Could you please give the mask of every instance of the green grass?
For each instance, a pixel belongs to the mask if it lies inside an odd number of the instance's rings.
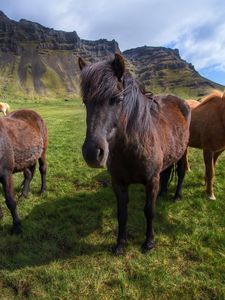
[[[37,193],[40,187],[40,177],[37,169],[35,174],[28,199],[18,202],[18,210],[23,226],[23,235],[15,236],[9,234],[12,220],[1,196],[4,218],[0,223],[0,299],[203,299],[225,299],[225,220],[224,215],[225,207],[224,194],[225,160],[223,156],[219,159],[215,184],[215,190],[217,198],[215,202],[206,199],[202,185],[203,167],[201,151],[190,150],[190,160],[192,171],[186,175],[182,201],[174,204],[173,197],[175,181],[171,183],[169,196],[158,199],[155,224],[156,240],[156,249],[148,254],[142,254],[140,248],[145,233],[145,221],[143,213],[144,199],[144,190],[141,185],[131,186],[130,193],[128,232],[128,243],[125,255],[121,257],[114,257],[110,251],[116,240],[117,223],[116,218],[116,201],[110,186],[103,187],[101,181],[110,179],[106,171],[102,169],[97,170],[88,168],[82,158],[81,147],[85,133],[85,111],[80,101],[57,102],[49,101],[44,104],[11,102],[11,108],[28,107],[36,110],[44,117],[49,129],[48,167],[47,184],[48,190],[45,195],[38,197]],[[14,175],[16,195],[19,195],[22,173]]]

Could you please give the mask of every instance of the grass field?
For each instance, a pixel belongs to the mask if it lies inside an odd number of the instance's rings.
[[[29,198],[18,203],[18,210],[23,226],[23,234],[19,236],[10,235],[11,217],[5,205],[3,195],[1,200],[5,218],[0,221],[0,299],[155,299],[225,299],[225,201],[224,197],[225,159],[222,155],[218,163],[215,186],[217,200],[213,202],[206,199],[202,186],[203,166],[200,150],[190,150],[190,160],[192,171],[186,175],[182,201],[174,204],[173,199],[175,180],[171,183],[169,196],[158,199],[155,224],[156,240],[156,249],[148,254],[142,254],[140,248],[145,232],[145,221],[143,213],[144,201],[144,188],[139,185],[130,187],[130,195],[128,229],[128,243],[125,256],[115,258],[110,251],[116,240],[117,223],[116,218],[116,202],[110,186],[110,177],[104,169],[89,169],[82,158],[81,147],[85,133],[85,111],[80,101],[35,103],[10,103],[12,108],[27,107],[34,109],[40,113],[46,121],[49,129],[47,192],[41,198],[37,195],[40,185],[40,177],[37,169],[32,183]],[[15,193],[19,194],[23,174],[15,174]]]

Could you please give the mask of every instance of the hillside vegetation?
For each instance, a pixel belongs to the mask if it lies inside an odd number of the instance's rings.
[[[190,158],[192,171],[186,175],[182,202],[174,203],[173,198],[175,179],[171,182],[169,196],[158,199],[155,224],[156,240],[156,249],[148,254],[142,254],[140,248],[145,232],[145,221],[143,212],[144,202],[144,188],[140,185],[131,186],[130,193],[128,232],[128,243],[125,256],[113,257],[111,249],[115,242],[117,229],[116,212],[116,201],[112,191],[108,173],[103,169],[89,169],[82,158],[81,149],[85,134],[85,110],[78,98],[77,101],[34,103],[10,102],[12,109],[24,107],[35,109],[44,117],[49,129],[47,192],[39,198],[37,194],[41,183],[38,169],[31,184],[31,191],[28,199],[18,202],[18,209],[23,225],[23,234],[19,236],[10,235],[11,217],[1,195],[1,203],[4,213],[4,219],[0,221],[0,299],[135,299],[203,299],[225,299],[225,256],[224,252],[225,238],[224,230],[225,226],[224,212],[225,208],[224,193],[225,159],[222,154],[218,163],[215,187],[217,201],[208,201],[202,187],[203,166],[201,151],[191,149]],[[15,192],[19,194],[23,174],[15,174]]]

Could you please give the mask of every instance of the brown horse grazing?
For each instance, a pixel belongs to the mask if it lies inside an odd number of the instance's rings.
[[[146,239],[142,247],[144,251],[151,250],[154,246],[153,218],[155,213],[155,202],[158,194],[160,181],[160,173],[174,163],[181,159],[186,149],[189,138],[190,108],[184,101],[174,96],[159,96],[147,97],[140,91],[139,87],[131,75],[125,68],[125,63],[122,55],[116,54],[114,58],[88,65],[80,57],[78,62],[81,70],[81,86],[83,99],[87,112],[87,128],[86,137],[82,149],[84,159],[90,167],[102,167],[106,165],[111,175],[113,189],[117,198],[119,228],[117,242],[115,249],[115,254],[123,254],[126,238],[127,209],[128,197],[128,186],[132,183],[141,183],[145,185],[146,191],[146,202],[144,210],[147,222]]]
[[[14,111],[4,118],[0,118],[0,158],[1,162],[0,173],[0,180],[3,186],[7,206],[12,214],[13,222],[13,226],[12,231],[16,233],[21,232],[21,223],[16,210],[16,203],[13,190],[13,185],[12,174],[15,172],[24,171],[24,179],[22,193],[21,195],[26,197],[29,190],[29,186],[33,176],[37,159],[39,162],[39,168],[41,175],[41,194],[46,190],[46,154],[48,139],[47,128],[42,118],[34,111],[25,109],[27,110],[22,110]],[[2,215],[1,210],[0,215]]]
[[[192,110],[192,116],[190,128],[190,137],[189,146],[196,148],[203,149],[203,153],[205,165],[205,173],[206,191],[209,197],[209,199],[214,200],[216,199],[214,194],[213,187],[213,178],[215,170],[216,161],[225,148],[225,93],[216,90],[201,100],[200,104]]]

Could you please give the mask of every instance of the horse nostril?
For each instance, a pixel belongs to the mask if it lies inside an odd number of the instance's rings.
[[[101,162],[104,156],[104,150],[102,148],[98,148],[97,151],[97,161],[100,162]]]

